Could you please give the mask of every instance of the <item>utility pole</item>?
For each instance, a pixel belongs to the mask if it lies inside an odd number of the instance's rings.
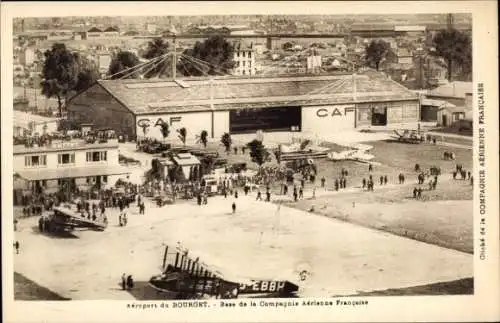
[[[454,20],[453,13],[452,15],[451,13],[447,15],[447,27],[448,29],[452,29],[454,24]]]
[[[423,56],[420,56],[420,77],[421,89],[424,89],[424,83],[423,66]]]
[[[176,78],[176,64],[177,60],[176,53],[176,35],[174,32],[173,37],[173,48],[172,65],[172,77],[174,81]]]
[[[352,73],[353,89],[353,101],[355,102],[357,99],[357,95],[356,78],[356,68],[354,64],[352,64],[352,69],[353,69]]]
[[[36,88],[34,88],[35,100],[35,111],[38,112],[37,97],[37,92]]]
[[[211,117],[211,137],[213,140],[214,136],[214,79],[212,75],[210,78],[210,99]]]

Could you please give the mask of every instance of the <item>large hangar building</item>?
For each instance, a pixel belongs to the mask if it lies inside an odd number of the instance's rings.
[[[121,134],[139,138],[145,137],[163,139],[160,124],[166,122],[170,127],[170,138],[177,138],[176,130],[185,127],[188,133],[188,140],[192,140],[205,129],[211,138],[219,138],[225,132],[232,134],[253,133],[258,130],[266,132],[300,132],[323,137],[364,126],[384,126],[392,124],[419,122],[420,114],[419,98],[416,94],[386,77],[361,75],[341,75],[337,76],[303,76],[264,78],[196,78],[177,80],[100,80],[90,88],[73,97],[67,104],[69,118],[81,123],[90,123],[97,127],[111,128]]]

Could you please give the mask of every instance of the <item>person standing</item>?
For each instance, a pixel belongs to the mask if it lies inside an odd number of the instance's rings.
[[[363,178],[362,181],[362,187],[364,190],[366,186],[366,182],[367,183],[365,178]]]
[[[342,184],[343,188],[346,188],[347,182],[346,177],[343,177],[342,180]]]
[[[372,172],[373,170],[373,166],[370,162],[368,169],[369,172]]]
[[[256,201],[260,200],[261,202],[262,199],[260,190],[258,190],[257,194]]]
[[[321,187],[324,188],[325,186],[325,181],[326,181],[325,177],[322,177],[321,180]]]
[[[123,213],[123,226],[126,226],[128,221],[126,213]]]
[[[14,245],[15,251],[16,249],[16,254],[19,254],[20,245],[19,241],[15,241]]]
[[[128,275],[127,277],[126,286],[127,284],[127,289],[130,290],[134,287],[134,282],[132,276],[133,275]]]
[[[335,179],[334,185],[335,189],[335,191],[338,191],[339,189],[339,183],[338,179]]]
[[[387,185],[388,183],[388,177],[386,174],[384,177],[384,185]]]
[[[121,279],[121,284],[122,290],[126,290],[127,284],[127,278],[125,273],[123,273]]]
[[[302,186],[299,190],[299,198],[303,198],[303,189]]]
[[[236,210],[236,205],[234,201],[232,204],[232,213],[235,214]]]
[[[271,194],[270,191],[267,191],[266,194],[266,201],[269,202],[270,202],[270,198]]]

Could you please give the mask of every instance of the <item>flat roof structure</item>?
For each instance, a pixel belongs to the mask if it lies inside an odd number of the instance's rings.
[[[13,151],[14,155],[19,154],[43,153],[52,152],[58,152],[80,150],[101,149],[105,149],[114,148],[118,149],[118,142],[115,140],[109,141],[105,143],[99,143],[97,142],[93,144],[85,142],[84,140],[73,140],[71,141],[53,141],[51,145],[41,146],[27,147],[23,145],[13,145]]]
[[[14,126],[18,126],[24,128],[28,128],[30,123],[33,122],[36,124],[41,124],[55,122],[59,121],[59,118],[53,118],[41,116],[16,110],[14,110],[13,113],[13,124]]]
[[[108,165],[99,165],[101,166],[81,167],[74,167],[50,169],[42,169],[18,171],[16,173],[22,178],[29,181],[40,180],[50,180],[66,178],[80,178],[96,176],[114,175],[131,174],[130,170],[124,167],[118,166],[111,167]]]
[[[465,98],[468,93],[473,93],[473,86],[472,82],[455,81],[450,83],[442,85],[430,91],[427,95],[434,96],[438,96],[454,98]]]

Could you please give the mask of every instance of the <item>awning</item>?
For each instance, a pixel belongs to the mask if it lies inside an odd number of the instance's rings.
[[[40,169],[23,171],[19,171],[16,173],[24,179],[32,181],[35,180],[49,180],[67,178],[82,178],[96,176],[113,175],[130,174],[131,172],[130,170],[124,167],[117,166],[111,167],[104,165],[99,166],[83,167],[73,167],[50,169]]]
[[[192,155],[184,154],[180,154],[178,155],[173,157],[174,162],[178,165],[181,166],[190,166],[197,165],[201,164],[199,160],[199,159]]]

